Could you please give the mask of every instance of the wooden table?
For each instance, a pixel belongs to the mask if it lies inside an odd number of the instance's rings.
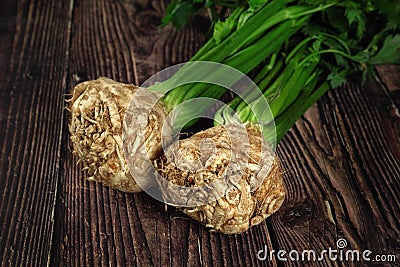
[[[269,261],[257,260],[257,252],[265,247],[269,249],[291,251],[335,249],[337,240],[343,237],[347,242],[346,249],[371,250],[374,254],[394,254],[400,262],[400,105],[400,66],[379,67],[375,80],[363,86],[351,85],[329,92],[300,119],[279,145],[278,153],[284,163],[287,198],[282,208],[263,223],[240,235],[229,236],[209,232],[202,226],[171,209],[165,210],[165,206],[145,194],[125,194],[85,180],[81,165],[71,155],[67,131],[68,115],[64,102],[71,90],[78,82],[105,76],[124,82],[139,84],[151,75],[164,68],[188,60],[204,40],[206,26],[200,21],[180,32],[168,27],[161,30],[157,27],[167,5],[162,1],[142,1],[138,5],[132,0],[76,0],[52,1],[2,0],[0,4],[0,144],[1,151],[0,172],[0,266],[7,266],[205,266],[256,266],[351,265],[355,262],[279,262],[276,257]]]

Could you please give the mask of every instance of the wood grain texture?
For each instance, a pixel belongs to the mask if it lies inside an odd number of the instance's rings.
[[[1,14],[0,49],[0,118],[1,122],[0,135],[0,147],[1,151],[0,166],[1,173],[0,186],[0,266],[46,266],[49,262],[54,223],[53,219],[59,172],[61,138],[66,75],[65,70],[68,63],[68,48],[70,13],[69,1],[54,1],[50,3],[43,1],[1,1],[0,6]]]
[[[399,200],[400,166],[393,145],[397,145],[392,136],[399,129],[385,127],[392,119],[388,110],[383,111],[382,101],[376,101],[376,96],[370,95],[371,88],[381,91],[379,98],[388,100],[388,96],[383,93],[380,82],[371,82],[364,87],[350,86],[329,92],[318,104],[313,106],[284,139],[278,150],[280,155],[285,159],[286,179],[289,194],[286,205],[277,213],[278,221],[272,220],[272,226],[275,231],[280,247],[286,249],[293,247],[304,249],[314,249],[318,251],[328,247],[336,248],[336,240],[343,238],[347,240],[349,249],[363,250],[368,249],[377,254],[394,254],[399,258]],[[325,266],[328,262],[321,262],[321,266]]]
[[[287,190],[287,198],[281,210],[263,223],[240,235],[229,236],[209,232],[202,226],[145,194],[126,194],[86,181],[81,166],[71,154],[67,129],[68,114],[64,108],[64,97],[78,82],[104,76],[123,82],[140,84],[158,71],[177,63],[186,62],[204,40],[207,28],[201,18],[183,31],[177,32],[170,27],[158,29],[167,1],[132,0],[6,1],[0,2],[0,122],[1,171],[0,188],[0,266],[267,266],[352,266],[358,263],[336,261],[306,262],[258,261],[257,252],[266,246],[268,250],[311,250],[336,249],[336,241],[340,238],[347,239],[348,249],[368,249],[377,254],[395,254],[400,261],[399,189],[400,165],[399,66],[379,66],[374,81],[363,86],[351,85],[329,92],[298,121],[278,147],[278,154],[282,159]]]

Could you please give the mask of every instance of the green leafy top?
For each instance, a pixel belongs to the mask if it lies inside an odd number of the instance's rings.
[[[318,49],[314,49],[313,54],[326,54],[321,60],[322,64],[329,72],[327,78],[333,88],[344,84],[350,75],[360,73],[364,81],[371,70],[367,65],[390,63],[400,64],[400,0],[355,0],[349,1],[327,0],[299,0],[289,2],[288,6],[298,6],[302,5],[319,6],[332,3],[331,7],[314,14],[311,20],[303,25],[301,32],[306,37],[317,39],[325,44]],[[213,39],[214,45],[218,45],[228,36],[239,29],[262,7],[275,0],[174,0],[167,8],[162,27],[171,22],[178,30],[187,24],[194,15],[205,10],[209,11],[213,27]]]
[[[227,12],[230,11],[227,9],[234,9],[238,7],[244,7],[248,5],[246,0],[174,0],[166,7],[166,13],[162,21],[161,27],[165,26],[171,22],[175,28],[180,29],[184,27],[195,15],[207,9],[209,12],[213,24],[219,20],[225,17]],[[268,2],[264,0],[250,0],[249,4],[253,6],[259,5],[262,2]]]
[[[230,122],[232,108],[243,122],[258,123],[250,106],[252,105],[262,118],[262,125],[268,126],[272,118],[275,122],[279,141],[298,118],[329,89],[341,86],[351,77],[363,81],[369,78],[375,64],[395,63],[400,64],[400,0],[353,0],[349,1],[329,0],[253,0],[246,1],[232,0],[219,1],[215,0],[174,0],[168,7],[163,25],[172,22],[177,28],[181,28],[197,13],[207,9],[212,22],[213,34],[191,60],[209,60],[223,63],[241,69],[246,69],[245,73],[253,71],[256,83],[263,92],[272,112],[272,116],[264,116],[265,107],[259,105],[258,97],[254,96],[254,103],[248,104],[239,98],[235,99],[229,104],[231,111],[223,109],[215,115],[223,121]],[[252,94],[250,88],[248,94]]]

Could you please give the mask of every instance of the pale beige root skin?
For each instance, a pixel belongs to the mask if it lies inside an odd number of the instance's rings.
[[[173,183],[182,186],[201,186],[219,179],[226,179],[232,185],[223,193],[221,198],[208,204],[192,207],[182,207],[183,212],[198,221],[204,224],[212,230],[227,234],[235,234],[243,232],[253,226],[261,223],[269,216],[278,210],[284,201],[285,193],[282,174],[278,158],[271,153],[260,150],[262,142],[266,145],[257,127],[250,127],[246,128],[249,147],[245,145],[246,141],[234,140],[231,144],[228,132],[221,126],[217,126],[198,133],[187,139],[181,140],[170,147],[162,158],[157,162],[156,167],[163,178]],[[232,151],[240,152],[249,151],[248,162],[242,170],[240,177],[235,181],[230,178],[236,175],[223,174],[230,160]],[[200,152],[199,146],[207,137],[213,141],[216,153],[212,153],[203,147]],[[194,195],[183,196],[178,192],[173,192],[174,197],[187,198],[188,203],[198,196]],[[167,185],[162,191],[164,195],[172,195]]]
[[[73,152],[84,164],[89,175],[88,180],[102,183],[114,189],[126,192],[140,192],[142,189],[131,175],[126,162],[123,151],[122,132],[124,116],[127,108],[138,87],[130,84],[119,83],[107,78],[98,78],[100,79],[84,82],[79,84],[74,88],[72,98],[68,100],[71,117],[69,124],[70,137],[73,147]],[[145,136],[148,137],[144,144],[148,153],[148,157],[152,160],[161,152],[161,147],[160,143],[161,135],[154,135],[153,126],[161,124],[156,116],[151,113],[146,127]],[[161,113],[165,113],[163,106],[159,103],[155,107]]]

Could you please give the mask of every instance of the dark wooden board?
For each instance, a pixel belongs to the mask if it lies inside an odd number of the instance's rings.
[[[350,86],[329,92],[318,104],[313,106],[296,124],[280,145],[278,152],[285,159],[286,183],[289,194],[286,204],[271,221],[277,239],[280,247],[288,248],[292,247],[320,251],[329,247],[336,248],[336,241],[342,237],[348,242],[347,248],[362,251],[368,249],[377,254],[394,254],[399,258],[399,220],[398,222],[400,177],[397,145],[394,136],[399,130],[398,118],[391,118],[390,111],[377,100],[390,101],[389,97],[384,92],[380,83],[370,83],[363,87]],[[378,95],[373,94],[372,90],[382,92]]]
[[[301,266],[305,265],[328,266],[346,266],[355,264],[346,262],[297,262],[258,261],[257,252],[267,246],[269,250],[322,250],[331,247],[335,250],[337,239],[345,238],[348,249],[370,250],[377,254],[395,254],[400,261],[399,218],[400,165],[399,66],[380,66],[375,80],[363,86],[351,85],[329,92],[298,121],[278,147],[278,155],[282,158],[287,195],[284,205],[277,213],[260,225],[240,235],[230,236],[210,232],[200,225],[145,194],[126,194],[86,181],[80,165],[70,152],[67,128],[68,114],[64,108],[64,97],[78,82],[105,76],[124,82],[140,84],[157,71],[190,58],[204,40],[207,28],[200,19],[179,33],[170,27],[159,30],[158,26],[166,6],[165,1],[99,0],[83,1],[7,1],[0,2],[0,121],[1,172],[0,189],[0,266],[161,266]]]
[[[0,121],[0,146],[1,150],[0,167],[1,176],[0,183],[0,266],[45,266],[49,263],[52,243],[57,185],[60,179],[61,136],[64,117],[64,96],[66,89],[66,69],[68,64],[69,34],[68,28],[70,21],[71,9],[68,1],[0,1]]]

